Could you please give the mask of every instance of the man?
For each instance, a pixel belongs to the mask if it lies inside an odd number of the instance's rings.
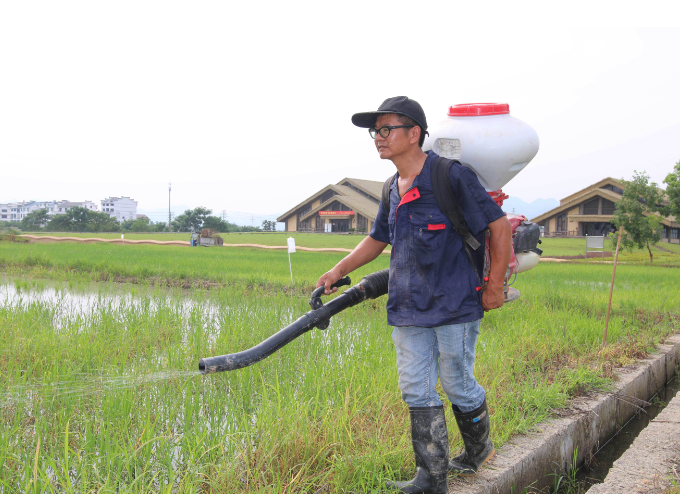
[[[386,99],[376,112],[357,113],[351,118],[354,125],[368,129],[381,158],[391,160],[397,168],[398,178],[392,183],[389,204],[380,204],[372,231],[351,253],[318,280],[317,287],[324,285],[326,294],[331,293],[330,286],[342,277],[376,258],[388,244],[392,244],[387,309],[388,323],[395,327],[392,336],[396,349],[400,389],[410,411],[412,440],[416,463],[416,475],[410,482],[387,482],[387,488],[406,493],[447,493],[447,472],[472,475],[495,453],[489,437],[489,421],[484,390],[476,381],[473,374],[475,348],[484,311],[501,307],[504,301],[503,284],[511,252],[511,226],[504,214],[481,186],[473,171],[454,163],[450,168],[449,179],[466,222],[472,233],[482,244],[485,230],[490,230],[490,270],[488,283],[480,296],[480,276],[465,250],[461,238],[453,229],[447,216],[439,210],[433,193],[430,174],[432,164],[438,156],[433,152],[423,153],[422,148],[427,128],[426,116],[418,102],[402,96]],[[438,377],[450,401],[465,445],[465,451],[449,462],[449,448],[443,405],[435,389]],[[484,250],[481,246],[474,254],[478,265]]]

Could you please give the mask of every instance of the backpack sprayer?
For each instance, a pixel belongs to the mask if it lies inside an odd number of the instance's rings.
[[[508,104],[483,103],[450,106],[448,118],[435,126],[424,143],[423,151],[432,150],[442,157],[456,160],[475,171],[481,184],[500,207],[508,197],[501,189],[532,160],[538,151],[539,141],[536,132],[527,124],[511,116]],[[323,286],[315,288],[309,302],[312,310],[254,347],[238,353],[200,359],[199,371],[204,374],[234,370],[249,366],[262,360],[313,328],[326,329],[332,316],[367,299],[374,299],[386,294],[388,290],[389,270],[384,269],[363,278],[359,283],[325,304],[320,299],[325,290]],[[505,300],[512,301],[519,297],[519,291],[510,287],[512,277],[531,269],[538,264],[542,250],[537,247],[540,242],[540,228],[521,214],[506,214],[512,226],[513,247],[511,260],[507,270],[504,286]],[[481,289],[488,280],[489,260],[489,236],[487,231],[485,246],[484,278]],[[350,277],[346,277],[333,284],[332,289],[351,284]]]
[[[423,151],[432,150],[442,157],[455,160],[474,171],[482,186],[500,207],[509,196],[503,193],[502,188],[523,169],[528,165],[538,152],[539,142],[537,132],[526,123],[510,115],[509,105],[504,103],[475,103],[450,106],[447,118],[437,123],[423,143]],[[542,251],[538,246],[540,239],[540,227],[519,214],[506,214],[512,226],[513,248],[504,284],[505,302],[517,299],[520,295],[518,290],[509,287],[514,281],[513,276],[531,269],[538,264]],[[484,275],[481,290],[488,280],[489,268],[489,238],[487,233],[485,245]]]

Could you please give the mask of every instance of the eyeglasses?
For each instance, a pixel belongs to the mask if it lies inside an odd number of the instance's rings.
[[[368,131],[372,139],[375,139],[378,134],[384,138],[387,138],[390,134],[391,130],[395,129],[404,128],[408,128],[415,127],[415,125],[402,125],[398,126],[384,126],[378,129],[373,128],[369,128]]]

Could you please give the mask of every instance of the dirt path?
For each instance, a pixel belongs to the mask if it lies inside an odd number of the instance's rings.
[[[177,240],[173,241],[141,240],[130,240],[94,238],[65,237],[49,236],[41,236],[24,234],[19,237],[30,239],[30,243],[49,243],[62,242],[93,243],[100,242],[118,245],[169,245],[190,246],[190,242]],[[279,250],[286,250],[288,246],[273,246],[245,243],[247,244],[223,244],[223,247],[244,247]],[[295,250],[317,252],[342,252],[349,253],[353,249],[343,248],[313,248],[297,246]],[[391,250],[387,249],[382,254],[389,254]]]
[[[68,237],[46,236],[41,236],[25,234],[20,237],[29,239],[31,243],[38,242],[46,243],[63,242],[90,243],[100,242],[118,245],[166,245],[191,246],[188,241],[129,240],[113,239]],[[258,244],[244,243],[242,244],[223,244],[223,247],[242,247],[275,250],[286,250],[288,246],[273,246]],[[540,262],[567,262],[574,260],[585,259],[585,255],[576,255],[572,256],[564,256],[542,257]],[[352,252],[352,249],[344,248],[315,248],[296,246],[296,250],[302,251],[319,252],[343,252],[347,253]],[[387,248],[382,254],[390,254],[391,250]],[[605,256],[612,256],[612,252],[605,252]],[[589,256],[589,258],[601,256],[601,252],[598,256]]]
[[[31,243],[40,242],[48,243],[63,242],[90,243],[100,242],[121,245],[127,244],[140,245],[175,245],[188,246],[190,245],[188,241],[167,241],[145,240],[129,240],[115,239],[91,238],[68,237],[46,236],[39,236],[26,234],[18,236],[21,238],[28,238]]]

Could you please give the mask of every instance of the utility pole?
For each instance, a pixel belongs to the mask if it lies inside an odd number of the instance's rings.
[[[171,200],[170,202],[171,196],[171,182],[169,182],[168,185],[169,196],[168,209],[168,226],[169,228],[172,220],[171,217],[171,209],[170,211],[171,204]]]
[[[222,213],[222,220],[225,221],[226,219],[226,210],[223,210]]]

